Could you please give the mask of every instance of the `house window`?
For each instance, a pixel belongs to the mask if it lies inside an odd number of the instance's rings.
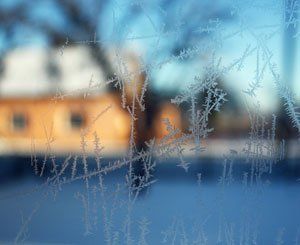
[[[85,123],[85,119],[83,113],[77,112],[72,112],[70,118],[70,122],[71,128],[75,129],[79,129],[83,127]]]
[[[12,119],[12,123],[13,129],[17,131],[20,131],[24,130],[27,126],[27,122],[25,114],[21,113],[14,113]]]

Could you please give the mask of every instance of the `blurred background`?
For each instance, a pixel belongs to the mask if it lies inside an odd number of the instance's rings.
[[[135,145],[142,150],[144,142],[153,138],[160,139],[168,134],[163,118],[168,118],[173,126],[185,133],[190,132],[190,106],[185,104],[178,106],[170,101],[187,90],[196,77],[203,79],[209,75],[209,68],[220,72],[217,86],[226,93],[226,101],[219,111],[213,111],[208,126],[214,129],[203,142],[207,150],[196,156],[186,149],[183,155],[193,163],[190,174],[184,177],[175,169],[158,168],[157,175],[164,179],[174,177],[175,181],[183,179],[185,184],[200,170],[212,176],[219,175],[219,169],[210,165],[220,165],[223,155],[231,151],[241,152],[246,148],[251,128],[251,115],[258,115],[266,121],[266,129],[272,129],[272,115],[276,115],[276,141],[279,145],[284,140],[285,160],[273,174],[278,177],[293,180],[300,176],[299,159],[299,134],[288,114],[272,71],[277,71],[283,83],[294,95],[296,109],[300,102],[300,53],[299,2],[293,0],[277,1],[234,1],[228,0],[206,1],[190,0],[185,3],[179,0],[130,1],[94,0],[0,0],[0,182],[2,194],[14,189],[16,177],[32,176],[32,158],[62,158],[69,154],[81,155],[83,134],[87,142],[86,153],[94,155],[94,135],[99,135],[104,160],[126,156],[130,147],[131,119],[126,104],[132,100],[131,82],[126,83],[129,73],[140,84],[139,93],[144,93],[144,109],[137,112]],[[299,199],[294,189],[288,192],[296,199],[281,205],[294,205]],[[206,91],[198,95],[198,105],[200,109],[205,100]],[[20,186],[35,186],[32,182],[19,182]],[[13,235],[12,227],[8,236],[2,233],[0,241]],[[0,214],[11,204],[5,201]],[[237,176],[245,170],[243,166],[238,168]],[[162,197],[163,185],[161,192],[151,200]],[[174,186],[174,182],[168,183],[166,189]],[[272,203],[274,198],[271,194],[267,201]],[[266,141],[270,140],[270,135],[266,135]],[[188,186],[182,192],[187,193]],[[288,213],[283,219],[290,217]]]
[[[245,107],[259,104],[261,112],[269,121],[272,114],[277,114],[278,120],[278,139],[297,138],[297,131],[289,120],[285,112],[284,103],[280,98],[272,73],[268,69],[268,59],[276,66],[276,70],[284,82],[295,95],[296,101],[300,98],[299,68],[299,55],[298,4],[288,0],[284,6],[277,1],[248,3],[237,3],[233,1],[200,1],[191,1],[184,7],[180,1],[127,2],[101,1],[31,1],[3,0],[0,4],[1,17],[0,28],[1,73],[0,77],[1,111],[1,154],[29,153],[33,144],[38,152],[45,152],[47,145],[47,138],[55,138],[52,143],[55,152],[78,151],[80,130],[89,126],[97,115],[108,106],[113,106],[101,119],[94,122],[91,132],[98,131],[107,152],[122,151],[126,149],[129,135],[130,122],[126,108],[122,110],[120,100],[121,90],[115,82],[107,83],[116,76],[125,79],[124,67],[133,73],[144,73],[144,77],[134,77],[142,83],[147,82],[148,89],[146,97],[146,121],[140,134],[149,131],[152,137],[161,138],[166,128],[161,119],[169,118],[175,126],[188,131],[189,120],[187,108],[181,107],[177,108],[169,102],[178,94],[187,89],[189,84],[193,83],[195,76],[203,78],[207,75],[206,67],[211,64],[213,56],[220,63],[216,69],[222,70],[218,83],[227,94],[227,101],[220,112],[210,120],[210,126],[215,129],[211,138],[246,138],[249,131],[249,117]],[[266,58],[262,49],[256,48],[259,42],[256,36],[262,36],[270,56]],[[199,94],[200,102],[204,100],[204,94]],[[238,64],[233,68],[229,67],[234,63]],[[257,89],[253,89],[256,80]],[[268,15],[264,14],[268,8]]]

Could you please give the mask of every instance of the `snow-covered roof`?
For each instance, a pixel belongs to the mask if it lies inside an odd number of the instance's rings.
[[[81,46],[73,46],[62,49],[57,49],[49,50],[45,48],[25,47],[15,49],[6,54],[3,60],[3,72],[0,78],[0,97],[37,96],[49,95],[58,89],[63,93],[74,94],[78,95],[79,92],[85,93],[88,88],[105,80],[102,70],[93,59],[88,48]],[[105,85],[95,90],[98,93],[105,91]],[[57,70],[57,74],[51,73],[51,65]]]
[[[55,50],[53,55],[55,62],[58,66],[60,70],[61,83],[60,87],[63,92],[70,92],[82,89],[87,90],[94,85],[99,84],[105,81],[105,77],[101,69],[92,58],[90,51],[87,47],[77,46],[73,46],[59,51]],[[95,89],[99,92],[105,90],[105,86],[100,86],[102,87]]]

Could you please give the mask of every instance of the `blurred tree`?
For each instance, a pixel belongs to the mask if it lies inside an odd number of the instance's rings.
[[[187,4],[183,5],[181,0],[166,1],[162,0],[150,1],[128,1],[94,0],[3,0],[0,4],[0,52],[5,52],[14,47],[26,44],[42,43],[43,45],[56,46],[70,45],[82,42],[88,44],[95,59],[102,68],[107,78],[111,78],[115,74],[105,51],[105,45],[122,45],[130,38],[149,43],[150,38],[153,45],[163,37],[164,43],[158,55],[166,55],[179,54],[182,49],[195,45],[202,39],[213,34],[217,29],[219,21],[232,19],[227,5],[215,4],[210,1],[198,1],[192,0]]]
[[[88,15],[88,3],[85,7],[80,1],[59,0],[47,1],[48,0],[36,1],[20,1],[12,0],[11,2],[5,1],[0,4],[0,32],[3,36],[2,45],[2,52],[6,52],[10,49],[20,45],[41,44],[56,47],[70,44],[71,45],[80,41],[91,40],[97,29],[97,15]],[[100,43],[93,42],[89,42],[91,53],[102,69],[107,78],[113,76],[113,70]],[[93,9],[99,9],[99,15],[103,6],[108,1],[93,1]],[[29,43],[27,38],[30,38]]]

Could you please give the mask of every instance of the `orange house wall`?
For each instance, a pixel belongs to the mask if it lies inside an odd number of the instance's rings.
[[[124,150],[127,146],[130,130],[130,120],[129,116],[120,106],[118,98],[111,95],[100,96],[102,97],[88,98],[68,98],[54,101],[49,98],[31,99],[0,99],[0,150],[4,153],[9,153],[13,152],[22,153],[27,153],[32,151],[41,152],[52,151],[65,153],[68,152],[80,151],[81,136],[83,135],[87,143],[87,151],[91,152],[94,148],[94,134],[96,132],[100,140],[100,144],[105,147],[105,151]],[[70,111],[78,112],[82,112],[86,119],[85,126],[81,129],[72,129],[69,122]],[[12,115],[19,112],[25,114],[28,120],[26,129],[22,131],[14,131],[12,123]],[[101,115],[99,115],[109,107],[109,109]]]
[[[55,100],[51,98],[20,98],[0,99],[0,154],[43,154],[60,153],[64,154],[82,152],[81,141],[84,134],[84,139],[87,144],[86,151],[90,154],[94,152],[95,146],[94,141],[96,132],[101,146],[104,147],[102,154],[114,155],[118,153],[123,153],[128,149],[128,145],[130,134],[130,117],[127,111],[122,108],[119,97],[109,94],[100,96],[87,98],[71,97]],[[154,126],[153,136],[157,139],[161,138],[167,134],[166,128],[163,122],[162,118],[168,118],[174,127],[181,129],[181,121],[179,109],[169,103],[165,103],[160,106],[159,112],[154,117]],[[14,113],[22,113],[26,115],[27,121],[27,127],[22,131],[17,131],[13,129],[12,118]],[[83,128],[79,129],[71,128],[70,121],[70,112],[79,112],[85,115],[85,124]]]

